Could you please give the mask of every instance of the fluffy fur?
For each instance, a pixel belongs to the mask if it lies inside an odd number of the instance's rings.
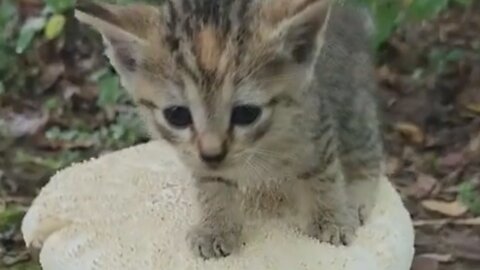
[[[187,235],[193,251],[204,258],[227,256],[237,249],[242,241],[242,225],[247,217],[293,217],[309,235],[334,244],[348,244],[354,236],[356,229],[367,215],[374,200],[378,177],[382,172],[382,153],[373,94],[375,88],[369,43],[371,21],[366,12],[328,0],[166,0],[157,6],[141,5],[121,6],[84,2],[77,9],[77,18],[98,30],[105,39],[109,59],[120,75],[123,84],[133,97],[153,137],[167,140],[176,148],[180,157],[197,179],[198,200],[203,216],[198,225]],[[259,117],[251,125],[232,125],[232,111],[238,105],[251,105],[261,109]],[[187,128],[177,128],[167,121],[164,111],[173,106],[181,106],[189,110],[193,121]],[[201,157],[207,154],[222,156],[221,162],[212,168]]]

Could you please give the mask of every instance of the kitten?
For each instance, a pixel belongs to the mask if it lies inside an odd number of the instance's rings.
[[[362,220],[367,217],[375,199],[377,182],[382,172],[382,150],[373,95],[375,87],[369,40],[372,30],[369,16],[363,11],[328,0],[165,0],[156,7],[144,4],[121,6],[84,2],[78,6],[76,15],[79,20],[92,26],[101,33],[107,46],[107,56],[120,75],[122,83],[132,95],[153,137],[164,139],[177,149],[179,157],[191,170],[196,180],[201,221],[187,236],[193,252],[204,258],[227,256],[238,249],[242,240],[242,227],[247,217],[293,217],[308,235],[336,245],[349,244]]]

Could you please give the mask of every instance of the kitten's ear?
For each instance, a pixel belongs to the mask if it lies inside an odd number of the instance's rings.
[[[291,0],[291,2],[285,2],[287,11],[289,17],[280,24],[279,34],[281,35],[282,43],[282,54],[286,54],[298,63],[310,62],[308,60],[314,60],[321,48],[324,42],[324,35],[330,12],[332,0]]]
[[[101,3],[102,4],[84,0],[78,3],[75,10],[75,16],[79,21],[92,27],[102,35],[107,45],[107,55],[114,66],[121,69],[134,70],[138,61],[140,56],[138,52],[141,51],[141,47],[148,45],[149,33],[153,27],[158,26],[160,19],[160,11],[151,5],[139,4],[129,5],[125,6]]]

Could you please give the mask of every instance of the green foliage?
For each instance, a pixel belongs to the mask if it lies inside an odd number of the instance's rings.
[[[464,56],[464,51],[460,49],[448,50],[434,48],[430,52],[428,56],[429,61],[430,65],[430,69],[434,72],[438,74],[440,74],[444,72],[447,65],[450,63],[458,61]]]
[[[465,183],[460,186],[459,195],[460,200],[468,207],[471,212],[477,215],[480,215],[480,193],[475,190],[475,186],[469,182]]]
[[[45,28],[44,35],[48,41],[54,39],[59,36],[62,32],[66,22],[66,17],[61,14],[56,14],[49,18]]]
[[[377,47],[387,40],[397,27],[409,21],[419,21],[431,19],[436,16],[450,4],[454,3],[462,5],[470,5],[473,0],[360,0],[360,2],[368,7],[373,13],[377,29],[377,34],[375,40],[376,47]],[[359,0],[350,0],[354,2]]]
[[[2,59],[0,62],[0,84],[3,85],[3,78],[6,78],[10,65],[15,59],[12,55],[12,33],[11,29],[12,24],[15,24],[17,19],[15,6],[11,0],[5,0],[0,2],[0,27],[3,31],[0,32],[0,59]]]
[[[38,17],[34,18],[31,18],[26,21],[23,25],[20,31],[19,37],[18,37],[16,45],[16,52],[20,54],[22,53],[26,50],[33,40],[36,34],[37,33],[41,31],[44,27],[46,23],[46,18],[42,17]]]
[[[72,147],[77,147],[100,146],[106,149],[120,149],[131,145],[140,140],[146,136],[142,123],[138,117],[133,112],[119,114],[113,122],[109,125],[101,127],[98,129],[92,129],[81,127],[76,128],[62,129],[58,127],[52,127],[45,133],[48,140],[56,141],[60,144],[70,145]]]
[[[7,269],[12,270],[42,270],[40,265],[38,263],[31,261],[30,262],[20,263],[14,265]]]
[[[20,54],[24,52],[29,47],[37,33],[43,31],[45,39],[50,40],[56,38],[62,33],[66,19],[62,13],[74,7],[75,1],[73,0],[45,0],[45,6],[39,17],[30,18],[22,25],[18,39],[17,38],[16,52]]]
[[[19,225],[25,213],[25,211],[21,209],[15,208],[7,208],[2,211],[0,211],[0,233],[10,229],[11,226]]]
[[[117,104],[123,96],[124,92],[121,88],[118,76],[112,72],[108,71],[101,76],[98,80],[100,91],[97,102],[98,106],[104,107],[112,105]]]
[[[75,0],[44,0],[48,8],[49,8],[55,13],[60,13],[72,8],[74,6],[75,2]]]

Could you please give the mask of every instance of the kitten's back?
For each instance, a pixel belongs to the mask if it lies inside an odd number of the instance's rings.
[[[372,165],[372,169],[379,170],[380,162],[382,155],[382,148],[380,136],[375,95],[376,87],[372,49],[372,39],[374,32],[373,22],[368,12],[357,7],[345,5],[335,5],[331,12],[329,24],[327,28],[326,39],[316,70],[321,95],[328,101],[325,105],[331,116],[336,127],[336,131],[339,142],[339,149],[342,161],[348,173],[355,174],[356,168]]]

